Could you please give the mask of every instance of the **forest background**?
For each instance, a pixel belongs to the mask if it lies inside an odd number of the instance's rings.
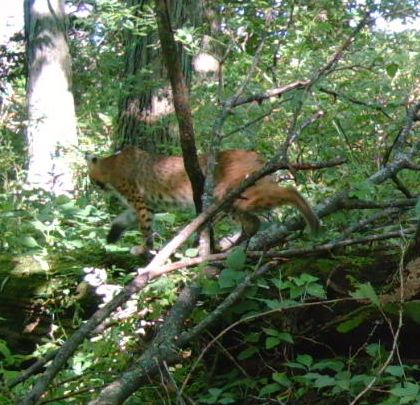
[[[1,43],[0,90],[0,248],[1,278],[0,309],[1,403],[214,403],[376,403],[387,404],[416,403],[420,400],[419,369],[420,268],[419,141],[419,32],[414,25],[420,11],[415,1],[239,1],[235,2],[115,0],[81,1],[25,0],[25,28]],[[303,224],[291,209],[280,209],[268,214],[260,232],[248,244],[222,254],[201,255],[194,242],[194,212],[163,212],[154,216],[158,251],[152,261],[128,253],[141,236],[133,229],[117,244],[107,244],[105,239],[112,218],[123,210],[116,199],[95,189],[88,180],[84,155],[87,151],[104,157],[126,145],[136,145],[153,153],[182,154],[186,137],[174,111],[174,83],[167,79],[178,65],[189,91],[187,99],[195,136],[190,137],[198,151],[216,154],[219,149],[240,148],[259,151],[270,162],[265,172],[275,172],[280,183],[294,185],[312,202],[323,226],[318,236],[303,232]],[[215,236],[222,237],[235,232],[235,224],[228,218],[217,218]],[[204,222],[212,220],[217,211],[211,201],[204,200],[206,210],[197,217]],[[169,49],[161,48],[165,24],[169,21]],[[170,49],[177,57],[167,64]],[[386,30],[388,22],[399,30]]]

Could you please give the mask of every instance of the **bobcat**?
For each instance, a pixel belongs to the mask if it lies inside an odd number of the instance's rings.
[[[109,189],[117,192],[129,209],[115,219],[107,238],[108,243],[116,241],[127,226],[136,218],[146,240],[146,251],[153,248],[153,238],[152,223],[153,211],[162,210],[174,205],[181,208],[194,207],[192,189],[181,156],[164,156],[154,155],[135,147],[130,146],[111,156],[102,158],[91,155],[86,156],[90,179],[103,189]],[[265,176],[245,191],[233,203],[229,210],[242,226],[242,233],[237,243],[254,235],[258,230],[260,221],[254,213],[283,205],[293,205],[300,211],[312,231],[317,231],[320,225],[319,220],[309,204],[294,187],[279,187],[272,176]],[[230,191],[238,186],[250,174],[260,169],[264,164],[262,157],[255,151],[237,150],[226,150],[219,153],[216,167],[214,196],[216,200],[220,200]],[[204,175],[206,174],[208,157],[200,154],[199,162]],[[138,254],[145,252],[143,247],[134,247],[131,252]]]

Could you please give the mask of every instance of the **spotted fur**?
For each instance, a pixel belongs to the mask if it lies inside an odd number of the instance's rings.
[[[127,226],[134,221],[133,211],[146,240],[146,249],[153,248],[153,237],[152,226],[153,212],[175,206],[182,208],[193,207],[192,189],[181,156],[172,156],[168,157],[152,154],[131,146],[118,153],[108,157],[100,158],[90,155],[86,156],[90,179],[103,188],[114,190],[130,209],[117,217],[108,236],[108,242],[115,242]],[[312,230],[316,231],[319,227],[319,220],[309,204],[294,187],[279,187],[272,176],[266,176],[242,193],[241,197],[233,202],[231,210],[234,216],[242,225],[243,230],[240,241],[253,235],[257,232],[260,222],[255,213],[283,205],[293,205],[299,210]],[[262,167],[265,162],[257,152],[243,150],[227,150],[219,153],[216,167],[214,196],[216,200],[220,200],[230,191],[238,186],[249,175]],[[206,174],[207,166],[207,155],[200,155],[199,160],[203,173]],[[138,252],[145,251],[141,247]]]

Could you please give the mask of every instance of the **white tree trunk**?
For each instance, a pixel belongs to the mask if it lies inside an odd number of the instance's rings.
[[[71,91],[71,60],[66,39],[66,29],[64,7],[64,0],[25,0],[25,30],[27,43],[28,73],[27,99],[28,103],[28,125],[27,130],[28,152],[29,158],[27,183],[32,186],[42,188],[57,195],[62,194],[71,194],[74,189],[74,179],[71,161],[77,141],[76,120],[73,95]]]

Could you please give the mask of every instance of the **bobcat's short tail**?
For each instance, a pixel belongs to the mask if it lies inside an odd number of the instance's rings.
[[[244,212],[255,212],[272,209],[284,205],[291,205],[297,208],[301,213],[312,232],[317,232],[320,227],[320,222],[318,217],[304,197],[293,187],[281,187],[273,182],[261,182],[246,190],[242,195],[241,198],[235,201],[234,206]]]

